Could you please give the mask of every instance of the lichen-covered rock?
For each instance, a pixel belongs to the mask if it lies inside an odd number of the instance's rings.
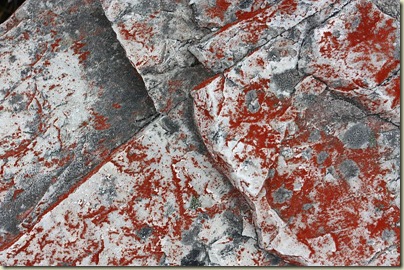
[[[205,153],[204,147],[193,131],[192,123],[188,117],[190,106],[184,104],[172,111],[173,115],[160,117],[124,145],[115,151],[113,155],[104,161],[101,167],[62,202],[50,211],[27,233],[5,251],[0,252],[0,259],[3,265],[135,265],[275,265],[283,262],[276,257],[258,249],[250,210],[246,203],[236,190],[221,175],[214,167]]]
[[[311,77],[307,77],[297,87],[292,99],[279,99],[272,93],[265,92],[265,87],[259,86],[252,90],[225,84],[219,89],[217,82],[195,91],[195,110],[199,128],[207,145],[236,187],[244,193],[255,209],[255,222],[259,229],[263,247],[277,252],[287,260],[299,263],[313,265],[365,265],[369,263],[395,265],[399,263],[399,250],[400,242],[398,181],[399,177],[399,131],[395,126],[371,116],[367,117],[363,111],[351,104],[332,95],[324,85]],[[257,110],[251,110],[247,101],[251,92],[255,90]],[[215,94],[225,96],[224,106],[215,104]],[[384,260],[382,253],[395,253],[389,260]],[[387,240],[383,235],[391,231]]]
[[[199,28],[194,21],[192,9],[186,0],[174,1],[157,1],[141,0],[131,1],[116,0],[112,1],[102,1],[105,13],[111,22],[119,40],[124,48],[128,58],[139,72],[143,79],[149,94],[159,112],[166,113],[188,97],[189,90],[199,82],[205,79],[210,73],[202,67],[188,50],[189,45],[202,38],[209,31]]]
[[[371,2],[363,1],[358,1],[348,4],[339,15],[328,20],[324,26],[315,29],[312,36],[307,37],[303,45],[299,66],[304,73],[312,74],[323,81],[346,97],[352,98],[360,104],[371,113],[377,114],[397,124],[399,123],[400,100],[399,101],[400,91],[399,72],[400,66],[399,53],[400,49],[398,21],[383,13]]]
[[[96,1],[87,1],[77,8],[77,1],[56,1],[26,2],[8,22],[1,26],[0,49],[0,121],[2,125],[0,132],[0,247],[4,248],[12,243],[14,238],[33,226],[36,219],[40,216],[117,147],[130,138],[154,117],[155,111],[142,82],[125,57],[104,14],[100,4]]]
[[[201,63],[216,73],[222,72],[244,58],[250,52],[256,48],[263,45],[269,41],[295,26],[303,20],[309,18],[324,9],[334,4],[338,5],[347,2],[343,0],[329,1],[322,0],[316,1],[283,0],[276,4],[268,6],[256,12],[250,13],[244,16],[239,20],[225,26],[211,36],[208,36],[199,43],[190,47],[190,51],[196,56]]]
[[[4,124],[0,132],[0,262],[4,265],[113,265],[256,266],[296,264],[301,265],[400,265],[400,110],[399,11],[394,1],[364,0],[234,0],[160,0],[107,0],[72,1],[48,0],[38,3],[28,0],[13,17],[0,26],[0,122]]]
[[[201,67],[195,66],[193,57],[176,37],[183,34],[188,38],[194,33],[194,29],[185,31],[178,24],[183,14],[171,16],[168,10],[177,7],[167,2],[162,8],[162,15],[149,23],[157,29],[172,19],[173,24],[165,35],[174,38],[167,43],[167,58],[159,64],[149,62],[154,57],[143,50],[128,60],[145,61],[143,66],[136,65],[144,77],[149,92],[164,116],[158,116],[139,75],[131,66],[115,37],[98,1],[88,1],[78,9],[75,0],[68,4],[49,0],[36,5],[30,0],[2,27],[4,44],[0,49],[2,55],[0,80],[3,84],[0,117],[7,126],[1,133],[1,238],[0,261],[6,266],[29,265],[246,265],[284,265],[283,261],[258,247],[250,208],[236,189],[214,167],[208,154],[193,127],[192,112],[187,93],[198,81],[197,77],[204,79],[208,73]],[[133,38],[143,38],[145,48],[154,42],[159,45],[159,40],[152,41],[136,32]],[[169,100],[159,99],[152,91],[161,91]],[[146,1],[139,12],[147,14],[149,5]],[[153,88],[154,83],[164,84],[161,89]],[[128,52],[133,48],[122,43]],[[181,46],[185,49],[173,56]],[[176,66],[183,60],[183,67]],[[160,78],[155,72],[162,71]]]
[[[279,0],[218,0],[214,1],[194,0],[188,1],[194,12],[195,19],[199,27],[208,28],[213,31],[239,20],[242,20],[243,18],[250,17],[271,5],[273,5]]]
[[[381,12],[375,5],[368,1],[354,1],[345,7],[343,11],[336,16],[331,18],[322,26],[314,30],[313,35],[308,36],[303,45],[299,66],[305,73],[313,75],[325,82],[328,86],[336,89],[351,97],[360,95],[368,99],[376,95],[382,104],[386,102],[394,109],[393,99],[399,99],[399,91],[393,91],[388,94],[384,88],[379,86],[397,73],[400,67],[399,21]]]
[[[213,157],[232,182],[245,196],[254,210],[254,221],[257,228],[261,246],[270,251],[276,252],[287,261],[307,265],[396,265],[400,264],[399,147],[399,117],[393,115],[393,111],[398,112],[399,74],[395,73],[392,77],[374,84],[373,91],[385,96],[379,104],[363,86],[349,92],[336,88],[329,76],[320,76],[329,66],[321,67],[319,57],[311,59],[301,47],[302,40],[312,39],[314,35],[333,20],[351,20],[350,14],[355,6],[366,5],[373,15],[390,20],[369,2],[357,1],[342,7],[323,26],[316,23],[311,31],[309,22],[304,22],[258,49],[231,68],[196,87],[193,92],[196,122],[202,137]],[[356,70],[364,74],[359,79],[372,78],[367,70],[369,62],[348,62],[330,67],[339,70]],[[360,36],[372,51],[377,44],[367,42],[366,38],[372,39],[374,35]],[[385,50],[386,59],[394,59],[395,50]],[[314,70],[302,68],[302,55],[306,66],[319,66]],[[335,55],[342,55],[351,48],[344,47],[341,52],[335,49]],[[396,36],[396,28],[391,28],[386,35]],[[364,17],[356,16],[359,27]],[[341,77],[349,81],[351,74]],[[318,42],[312,41],[313,46],[319,46]],[[384,62],[380,62],[379,69],[383,68]]]

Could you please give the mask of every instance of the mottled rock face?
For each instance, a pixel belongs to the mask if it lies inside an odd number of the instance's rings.
[[[131,265],[144,266],[167,265],[200,266],[338,265],[400,265],[400,115],[399,4],[393,1],[365,0],[273,0],[165,0],[157,1],[141,0],[41,1],[28,0],[14,15],[0,27],[0,142],[0,260],[3,265]]]
[[[382,83],[398,69],[400,62],[398,37],[399,33],[398,21],[383,13],[369,1],[354,1],[345,7],[343,12],[328,20],[323,26],[316,28],[311,36],[306,40],[301,53],[300,67],[307,73],[312,74],[327,83],[330,87],[347,91],[358,88],[373,88]]]
[[[272,39],[277,37],[303,20],[309,18],[334,3],[337,5],[345,1],[311,1],[281,0],[271,4],[269,0],[266,4],[262,4],[263,8],[256,11],[247,13],[242,15],[239,20],[227,25],[215,33],[190,48],[191,52],[197,57],[199,61],[216,73],[221,72],[237,63],[256,48],[265,44]]]
[[[46,1],[40,3],[28,2],[1,28],[0,67],[0,121],[2,125],[0,132],[0,246],[5,247],[15,238],[27,229],[31,228],[36,219],[43,214],[101,162],[117,147],[130,138],[146,124],[151,121],[156,113],[142,81],[126,59],[122,50],[113,33],[100,5],[97,1],[88,1],[78,9],[75,3],[66,3],[62,1]]]
[[[199,27],[194,21],[191,8],[187,0],[175,1],[159,1],[139,0],[127,2],[118,0],[112,1],[101,1],[105,10],[106,15],[111,21],[118,38],[126,52],[128,58],[141,75],[157,110],[162,113],[167,113],[178,104],[188,97],[190,89],[210,75],[208,71],[199,64],[194,56],[188,51],[188,47],[204,36],[208,31]]]
[[[117,149],[90,178],[51,211],[46,214],[33,228],[10,247],[0,253],[4,265],[207,265],[276,265],[281,263],[276,257],[256,248],[256,237],[252,221],[251,211],[239,193],[221,175],[213,166],[204,152],[202,143],[194,136],[192,124],[187,124],[190,106],[183,105],[173,111],[173,115],[160,117],[124,145]]]
[[[213,66],[227,61],[204,56],[212,54],[208,47],[199,46],[204,63],[214,71],[224,71],[193,90],[195,113],[194,117],[202,137],[213,157],[232,182],[246,197],[255,211],[255,223],[263,247],[299,264],[316,265],[399,265],[400,232],[399,217],[399,195],[393,186],[397,186],[399,179],[399,145],[389,138],[399,136],[399,97],[398,22],[384,13],[368,0],[347,2],[336,2],[334,6],[326,9],[288,29],[281,36],[271,40],[228,69],[217,69]],[[219,44],[231,27],[210,37],[204,44]],[[231,44],[233,50],[243,49],[244,43]],[[392,232],[388,240],[382,236]],[[292,13],[293,18],[299,17]]]
[[[132,8],[141,14],[154,14],[157,7],[165,11],[148,23],[157,29],[166,27],[165,32],[154,40],[138,32],[148,30],[126,22],[133,36],[122,46],[126,49],[141,42],[147,48],[163,45],[167,50],[164,63],[147,62],[154,57],[141,49],[132,57],[128,54],[128,60],[98,2],[89,0],[78,8],[76,2],[45,1],[39,5],[29,1],[3,26],[2,69],[0,79],[3,83],[0,117],[6,126],[1,132],[1,244],[0,259],[3,265],[259,265],[283,265],[283,261],[258,247],[251,211],[244,198],[214,167],[192,121],[192,104],[186,93],[210,74],[202,67],[194,64],[195,60],[186,49],[186,42],[193,35],[196,28],[183,21],[181,26],[177,24],[184,14],[180,11],[175,17],[166,10],[177,8],[169,3],[155,6],[146,1]],[[142,75],[147,87],[131,64],[144,60],[143,65],[134,65]],[[165,44],[159,42],[166,37],[173,39]],[[157,115],[153,102],[159,111],[166,115]],[[120,27],[118,38],[126,31]],[[178,55],[171,55],[181,49]],[[183,5],[185,11],[191,9]]]

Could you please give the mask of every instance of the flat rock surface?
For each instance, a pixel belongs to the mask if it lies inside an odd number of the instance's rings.
[[[28,0],[0,28],[0,149],[0,261],[2,265],[117,266],[282,266],[286,265],[359,266],[400,266],[400,4],[394,0],[208,0],[137,0],[41,1]]]

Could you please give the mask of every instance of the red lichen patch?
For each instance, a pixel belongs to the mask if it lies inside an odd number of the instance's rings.
[[[336,1],[327,2],[321,1],[309,3],[299,4],[299,1],[291,0],[284,0],[277,4],[260,9],[242,16],[240,20],[227,24],[218,31],[208,40],[191,48],[196,51],[196,55],[200,61],[207,67],[216,72],[222,71],[230,66],[245,56],[251,51],[264,43],[268,40],[275,37],[290,28],[294,26],[304,19]],[[233,55],[235,50],[237,50],[237,60]],[[218,57],[220,51],[222,50],[221,57]]]
[[[219,0],[214,3],[210,3],[205,1],[194,1],[193,5],[196,12],[196,19],[199,26],[204,27],[222,27],[235,22],[236,21],[252,17],[256,14],[261,10],[269,6],[269,2],[262,0],[255,0],[247,2],[240,0],[231,1],[227,0]]]
[[[13,200],[15,200],[18,196],[20,194],[25,191],[23,190],[25,189],[16,189],[13,194]]]
[[[324,132],[320,132],[321,139],[317,142],[309,142],[310,127],[322,127],[321,120],[329,123],[333,120],[323,116],[326,109],[315,106],[306,111],[304,120],[297,118],[295,122],[299,130],[308,130],[293,136],[287,136],[282,142],[282,147],[294,151],[293,156],[282,162],[282,173],[278,173],[276,166],[274,176],[266,182],[268,204],[274,208],[282,219],[297,236],[299,241],[309,246],[308,239],[312,239],[329,234],[333,237],[336,246],[334,251],[326,257],[329,262],[335,265],[351,265],[372,257],[377,251],[373,245],[369,244],[370,239],[378,242],[384,230],[392,230],[398,238],[400,232],[396,224],[399,218],[399,210],[397,206],[392,205],[391,194],[386,188],[386,181],[392,177],[388,174],[395,173],[393,168],[386,169],[386,164],[381,163],[393,149],[385,150],[383,146],[372,145],[365,149],[350,149],[345,146],[339,137]],[[383,130],[388,127],[379,121],[373,121],[366,124],[373,127],[372,132],[378,137]],[[314,263],[319,262],[317,253],[310,254]],[[366,242],[357,242],[360,237],[367,238]],[[306,150],[310,150],[310,157],[304,155]],[[383,216],[389,212],[390,218]],[[383,221],[383,225],[373,225]],[[361,233],[351,233],[359,229]]]
[[[44,264],[57,265],[68,261],[70,265],[158,265],[163,262],[169,265],[179,265],[191,248],[185,235],[198,229],[200,233],[190,236],[200,238],[206,246],[217,241],[216,248],[220,250],[232,245],[233,236],[225,231],[231,230],[232,223],[223,221],[230,213],[238,217],[246,215],[246,221],[251,220],[251,216],[234,206],[244,203],[239,197],[238,192],[222,183],[223,179],[209,162],[207,157],[188,149],[193,142],[189,137],[189,131],[183,127],[175,134],[165,135],[161,121],[151,126],[120,148],[100,165],[77,186],[62,197],[58,205],[51,208],[27,235],[0,254],[5,258],[5,264],[33,265]],[[226,263],[269,265],[270,261],[263,252],[255,248],[251,240],[238,247],[227,250],[223,256],[230,256]],[[113,193],[103,193],[106,183],[113,184]],[[224,232],[218,234],[217,229],[225,227]]]
[[[300,264],[337,265],[365,265],[369,263],[382,264],[376,257],[379,251],[399,244],[399,208],[396,202],[396,196],[387,185],[398,177],[398,167],[389,159],[397,153],[396,145],[384,142],[385,133],[394,132],[395,126],[372,117],[364,118],[364,112],[350,104],[334,98],[329,92],[325,92],[326,86],[312,77],[306,78],[296,86],[293,98],[280,99],[268,90],[270,79],[264,78],[247,81],[251,67],[241,63],[245,70],[231,70],[197,88],[194,93],[195,117],[199,129],[208,149],[235,185],[258,209],[256,221],[265,242],[271,245],[270,249],[280,253],[286,259]],[[260,59],[258,52],[249,57],[247,62],[251,64]],[[397,257],[390,258],[390,263],[395,266],[398,262]],[[230,73],[232,82],[225,83]],[[284,246],[291,242],[289,251]],[[265,179],[263,186],[256,184]],[[260,199],[260,194],[265,194],[265,199]]]
[[[58,18],[58,14],[57,14],[51,10],[49,10],[44,12],[40,14],[39,15],[39,19],[40,17],[43,22],[43,25],[46,26],[51,26],[56,27],[58,23],[57,18]]]
[[[74,53],[74,54],[79,55],[79,63],[81,63],[85,61],[90,53],[89,51],[82,51],[82,48],[86,46],[86,43],[83,42],[79,40],[79,41],[74,42],[74,43],[71,48],[73,49]],[[60,45],[57,43],[57,47],[58,46]],[[56,39],[56,42],[58,42],[58,41]]]
[[[397,25],[394,19],[384,14],[373,3],[366,1],[357,1],[347,6],[343,12],[327,21],[323,27],[315,30],[314,39],[310,46],[309,52],[305,54],[314,60],[307,63],[308,72],[312,73],[337,89],[345,91],[349,91],[356,88],[372,88],[380,84],[390,76],[398,67],[400,62],[396,53],[398,44]]]
[[[23,36],[25,40],[29,40],[30,36],[28,31],[24,31],[26,32],[23,32]]]
[[[148,47],[148,45],[147,41],[151,39],[154,35],[153,27],[145,23],[141,22],[133,22],[130,26],[130,30],[129,28],[128,30],[126,25],[122,23],[118,25],[119,32],[125,40],[132,41],[139,43],[144,47]]]
[[[56,41],[50,45],[51,47],[52,52],[56,52],[60,46],[60,43],[62,39],[60,38],[54,40]],[[76,43],[74,46],[76,46],[74,47],[78,49],[74,51],[76,52],[75,53],[77,54],[79,49],[82,47],[78,48],[77,47]]]
[[[400,74],[396,74],[391,78],[381,85],[376,87],[371,90],[361,88],[352,90],[350,93],[342,92],[342,94],[347,95],[351,97],[356,100],[359,104],[363,104],[368,111],[373,114],[376,114],[387,120],[391,121],[396,124],[400,124]]]
[[[288,0],[286,1],[282,1],[278,7],[278,8],[282,14],[287,14],[291,15],[297,11],[298,6],[298,2],[294,0]]]
[[[224,19],[224,15],[231,4],[227,1],[229,0],[216,0],[216,2],[215,6],[208,8],[207,11],[208,14],[211,18],[218,17],[222,20]]]
[[[108,123],[108,119],[107,117],[100,114],[94,111],[91,111],[91,113],[93,116],[94,128],[97,130],[105,130],[110,128],[112,126]]]
[[[400,106],[400,92],[401,94],[400,87],[400,76],[395,76],[392,80],[388,82],[389,83],[385,86],[386,91],[388,94],[388,96],[393,98],[390,109],[393,109],[399,106]]]

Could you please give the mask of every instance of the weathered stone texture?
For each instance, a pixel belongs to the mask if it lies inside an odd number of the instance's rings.
[[[289,263],[299,265],[343,266],[400,265],[400,15],[398,1],[360,0],[158,0],[27,1],[10,19],[0,26],[0,246],[0,262],[4,265],[118,265],[281,266]]]

